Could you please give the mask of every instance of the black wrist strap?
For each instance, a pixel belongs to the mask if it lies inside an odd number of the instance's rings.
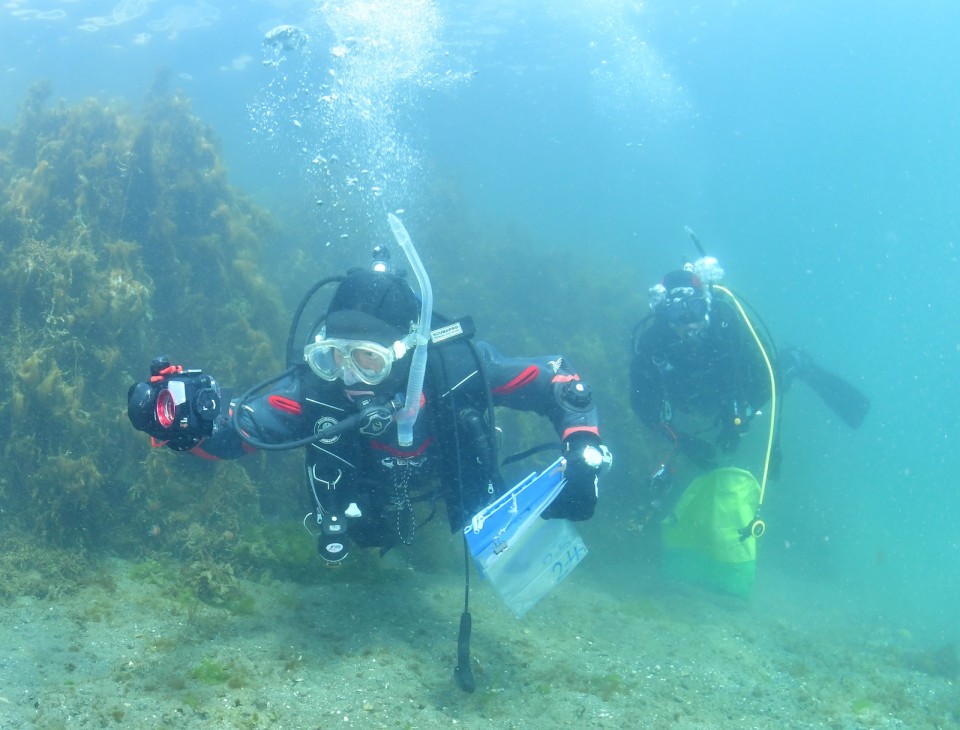
[[[204,439],[200,438],[185,438],[183,439],[179,439],[167,441],[165,445],[172,450],[178,452],[189,451],[198,445]]]

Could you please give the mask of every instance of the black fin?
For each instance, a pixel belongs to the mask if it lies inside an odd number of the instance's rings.
[[[870,400],[852,384],[838,376],[825,370],[808,360],[797,373],[798,377],[810,386],[826,405],[835,413],[852,429],[857,429],[863,422],[870,409]]]

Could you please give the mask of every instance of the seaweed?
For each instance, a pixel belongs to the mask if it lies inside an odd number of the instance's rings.
[[[188,563],[229,561],[233,557],[222,536],[259,522],[259,486],[248,476],[262,468],[255,457],[248,466],[197,464],[149,448],[147,438],[129,428],[124,411],[127,386],[147,376],[149,359],[176,344],[189,349],[190,365],[201,365],[225,382],[248,382],[280,368],[280,343],[273,341],[286,324],[279,290],[257,270],[265,247],[278,233],[270,216],[230,185],[216,135],[192,113],[188,98],[157,83],[138,112],[123,103],[86,99],[74,105],[53,102],[52,86],[40,82],[29,91],[13,129],[0,132],[0,335],[0,447],[6,467],[0,483],[0,510],[20,532],[58,549],[114,548],[130,554],[182,553]]]
[[[213,659],[205,658],[190,672],[190,677],[204,684],[212,685],[223,684],[229,679],[231,675],[228,667],[220,662]]]
[[[911,651],[903,654],[903,664],[908,667],[932,676],[944,678],[952,682],[960,680],[960,657],[956,642],[951,641],[941,645],[930,648],[924,651]]]

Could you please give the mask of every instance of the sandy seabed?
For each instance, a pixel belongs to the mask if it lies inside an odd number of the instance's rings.
[[[474,577],[470,603],[473,617],[472,665],[478,688],[470,695],[457,688],[452,675],[463,595],[462,576],[453,570],[417,570],[401,553],[390,553],[358,582],[342,567],[333,581],[310,585],[275,581],[243,583],[248,600],[241,611],[186,601],[144,577],[134,564],[114,558],[98,566],[96,579],[56,599],[13,598],[0,608],[0,728],[100,728],[117,726],[199,728],[556,728],[943,728],[960,726],[960,695],[956,677],[937,672],[936,656],[923,652],[909,632],[879,625],[840,608],[826,587],[802,585],[793,579],[763,577],[752,600],[745,602],[658,581],[654,575],[607,583],[583,567],[524,617],[516,620],[486,583]]]

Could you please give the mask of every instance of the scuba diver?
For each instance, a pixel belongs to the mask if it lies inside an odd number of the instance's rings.
[[[657,435],[662,451],[650,480],[649,509],[656,512],[672,484],[673,458],[678,453],[702,471],[714,469],[723,455],[735,453],[754,416],[769,404],[775,407],[763,478],[776,476],[779,464],[779,396],[797,379],[804,381],[850,428],[859,428],[869,409],[869,400],[850,383],[820,367],[803,351],[793,347],[777,353],[770,336],[761,336],[735,294],[719,283],[724,274],[715,258],[706,256],[692,232],[688,232],[702,255],[698,260],[668,274],[650,290],[650,314],[636,326],[633,337],[630,382],[632,407],[641,421]]]
[[[498,460],[494,406],[537,412],[551,421],[560,439],[557,447],[565,458],[564,487],[542,517],[588,520],[596,508],[600,468],[611,459],[599,436],[597,411],[589,387],[563,357],[507,358],[486,342],[474,341],[471,319],[450,321],[433,312],[430,282],[401,222],[389,215],[390,224],[418,279],[419,298],[401,273],[392,269],[384,248],[375,248],[373,265],[321,281],[308,292],[297,312],[287,340],[288,369],[231,401],[214,379],[198,370],[186,370],[161,357],[153,361],[150,380],[132,385],[128,395],[128,414],[134,427],[151,435],[155,444],[205,457],[230,460],[259,449],[275,450],[305,447],[305,485],[313,509],[303,523],[317,539],[319,556],[329,565],[341,564],[353,547],[387,549],[413,543],[417,529],[432,518],[439,502],[444,503],[451,531],[461,530],[476,512],[504,491]],[[325,312],[297,342],[298,325],[309,300],[318,290],[337,285]]]

